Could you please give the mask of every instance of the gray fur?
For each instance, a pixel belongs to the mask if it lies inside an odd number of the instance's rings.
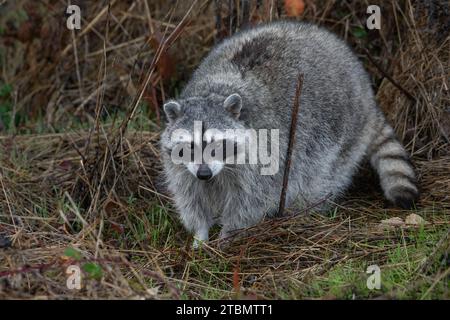
[[[330,32],[310,24],[293,22],[275,22],[243,31],[226,40],[214,48],[197,69],[177,101],[183,107],[180,116],[169,123],[162,135],[161,143],[163,150],[169,150],[174,146],[169,138],[174,129],[182,128],[192,131],[194,120],[201,120],[207,128],[225,129],[229,128],[280,129],[280,170],[273,176],[262,176],[257,165],[228,165],[210,181],[200,181],[183,166],[173,164],[167,152],[163,152],[164,170],[168,186],[185,227],[192,232],[201,240],[206,240],[208,230],[215,222],[222,225],[221,237],[228,235],[230,231],[251,226],[276,212],[280,196],[291,115],[298,73],[304,73],[304,79],[296,141],[294,149],[287,193],[287,206],[295,204],[306,206],[327,199],[333,201],[343,194],[364,157],[368,154],[372,164],[379,174],[382,188],[387,199],[401,206],[409,206],[417,196],[414,171],[408,161],[408,155],[402,146],[395,138],[394,133],[376,103],[369,78],[361,63],[347,45]],[[242,100],[242,107],[225,108],[223,103],[231,94],[238,94]]]

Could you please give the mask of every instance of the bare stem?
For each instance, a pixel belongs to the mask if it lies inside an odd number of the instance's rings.
[[[278,216],[283,216],[285,208],[286,196],[286,192],[288,184],[290,168],[291,165],[292,151],[295,141],[297,125],[298,116],[300,104],[300,99],[303,83],[304,78],[303,74],[299,74],[297,84],[295,95],[293,110],[292,109],[291,123],[289,137],[289,142],[287,151],[286,162],[284,171],[283,184],[280,199],[278,212]]]

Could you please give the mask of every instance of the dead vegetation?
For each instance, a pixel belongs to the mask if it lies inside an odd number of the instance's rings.
[[[284,1],[253,1],[247,6],[236,5],[230,10],[228,1],[82,1],[82,30],[72,32],[66,28],[65,1],[42,0],[9,2],[2,10],[1,69],[3,87],[12,86],[0,98],[2,109],[0,147],[0,298],[295,298],[308,297],[309,284],[325,276],[332,267],[351,261],[394,268],[389,254],[397,247],[416,247],[417,233],[448,229],[450,204],[450,106],[449,81],[450,67],[449,8],[445,1],[376,1],[382,9],[382,28],[380,32],[363,29],[368,3],[330,0],[305,1],[305,9],[297,12],[298,18],[326,26],[347,40],[363,60],[372,76],[379,102],[413,157],[419,174],[422,196],[417,211],[430,223],[423,229],[407,228],[386,232],[377,228],[380,221],[391,216],[405,217],[408,212],[385,208],[382,196],[370,171],[364,168],[347,197],[329,217],[315,215],[313,207],[302,211],[289,210],[291,216],[265,222],[238,236],[230,247],[221,252],[215,242],[200,252],[191,251],[189,236],[181,229],[159,176],[158,134],[163,124],[159,108],[165,99],[176,94],[193,69],[216,41],[243,26],[286,16]],[[448,263],[425,276],[420,272],[431,268],[434,258],[448,249],[448,231],[445,236],[433,244],[434,255],[417,258],[417,281],[408,291],[423,282],[433,283],[448,272]],[[66,285],[66,267],[73,263],[84,267],[83,290],[69,290]],[[386,297],[397,297],[394,289]]]

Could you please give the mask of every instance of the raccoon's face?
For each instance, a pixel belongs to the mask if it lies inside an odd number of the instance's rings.
[[[164,105],[164,111],[169,122],[161,138],[161,144],[164,155],[165,161],[171,161],[176,165],[184,166],[192,175],[201,180],[209,180],[218,175],[224,168],[231,158],[236,157],[238,150],[237,143],[232,136],[227,135],[228,131],[245,128],[239,121],[242,104],[242,98],[237,94],[233,94],[226,98],[213,95],[206,98],[202,97],[190,98],[177,101],[170,101]]]

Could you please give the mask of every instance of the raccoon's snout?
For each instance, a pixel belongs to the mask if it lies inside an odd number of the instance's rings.
[[[200,180],[210,180],[221,172],[224,166],[224,164],[220,162],[216,161],[212,161],[214,162],[208,163],[196,164],[192,162],[186,164],[186,166],[189,172],[195,177]]]
[[[201,164],[197,172],[197,178],[201,180],[209,180],[213,175],[213,174],[210,168],[205,164]]]

